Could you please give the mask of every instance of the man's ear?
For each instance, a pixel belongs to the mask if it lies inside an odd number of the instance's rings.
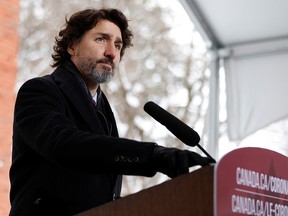
[[[67,49],[67,52],[71,55],[69,56],[73,56],[75,53],[75,48],[74,44],[70,44]]]

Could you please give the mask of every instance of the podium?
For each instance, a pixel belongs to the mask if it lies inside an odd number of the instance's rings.
[[[205,166],[207,167],[200,168],[190,173],[183,175],[147,189],[145,189],[139,192],[122,198],[81,213],[76,215],[79,216],[135,216],[178,216],[189,216],[193,215],[202,216],[206,216],[213,215],[213,166]]]
[[[202,167],[192,172],[167,181],[155,186],[112,202],[108,203],[78,214],[77,216],[162,216],[189,216],[193,215],[202,216],[208,216],[213,215],[217,216],[248,215],[268,216],[277,215],[288,215],[288,157],[273,151],[261,148],[248,147],[235,150],[230,152],[223,157],[213,166]]]

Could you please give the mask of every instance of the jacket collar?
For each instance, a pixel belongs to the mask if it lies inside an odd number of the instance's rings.
[[[58,83],[59,88],[61,89],[68,99],[74,106],[87,123],[92,131],[98,131],[99,128],[96,122],[100,122],[99,121],[95,112],[95,107],[92,102],[92,98],[89,90],[82,76],[76,67],[72,62],[68,61],[63,64],[56,69],[52,74],[52,76],[56,83]],[[97,90],[98,100],[101,96],[102,92],[99,87]]]

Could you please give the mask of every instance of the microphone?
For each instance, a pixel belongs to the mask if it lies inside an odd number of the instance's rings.
[[[149,100],[144,106],[144,111],[146,112],[157,121],[163,125],[173,134],[180,140],[185,144],[192,147],[196,146],[200,148],[207,156],[215,161],[203,148],[199,145],[200,137],[196,131],[195,131],[187,125],[177,118],[159,106],[153,102]]]
[[[152,117],[157,121],[163,125],[173,134],[184,143],[189,146],[195,147],[199,142],[200,140],[200,137],[196,131],[195,131],[180,120],[159,106],[153,102],[149,100],[144,106],[144,111],[145,111]]]

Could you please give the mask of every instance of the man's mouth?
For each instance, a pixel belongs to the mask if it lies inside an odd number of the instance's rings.
[[[114,65],[113,60],[109,59],[104,59],[100,60],[96,63],[99,63],[103,65],[105,67],[107,67],[113,69],[114,67]]]

